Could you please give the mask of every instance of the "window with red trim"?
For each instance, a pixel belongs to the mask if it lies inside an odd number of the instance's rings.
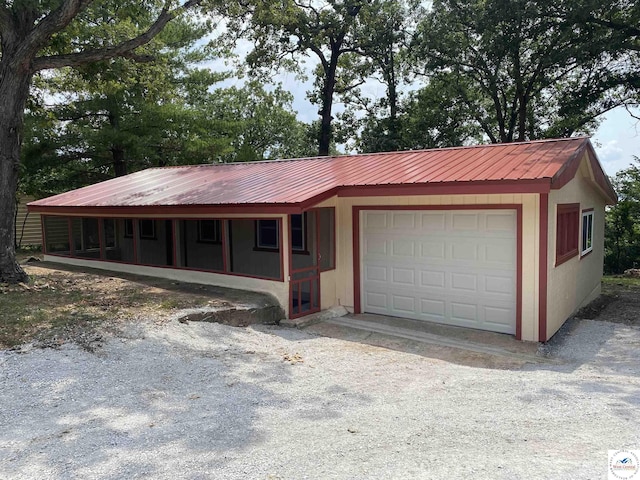
[[[563,263],[578,254],[579,242],[580,209],[579,204],[559,204],[557,207],[556,246],[556,265]]]

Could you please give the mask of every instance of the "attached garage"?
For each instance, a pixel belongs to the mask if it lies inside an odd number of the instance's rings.
[[[512,334],[516,334],[517,222],[517,210],[500,208],[464,210],[428,209],[416,210],[396,209],[362,210],[360,215],[361,229],[361,291],[363,312],[389,315]]]

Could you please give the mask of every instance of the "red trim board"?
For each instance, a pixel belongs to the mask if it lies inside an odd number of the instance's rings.
[[[548,275],[548,241],[549,219],[549,198],[548,194],[540,194],[539,228],[539,290],[538,294],[539,302],[538,311],[539,309],[538,328],[538,341],[543,342],[547,341],[547,297],[548,293],[547,289]]]

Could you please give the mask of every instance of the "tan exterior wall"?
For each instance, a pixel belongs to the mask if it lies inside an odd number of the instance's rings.
[[[27,210],[26,204],[36,199],[32,197],[20,197],[17,210],[16,227],[16,242],[19,247],[23,247],[31,245],[36,246],[42,245],[41,216],[37,213],[29,213]]]
[[[336,271],[333,277],[327,275],[322,277],[322,304],[324,309],[332,304],[341,305],[352,311],[354,307],[353,238],[352,206],[406,206],[459,205],[462,209],[466,205],[479,205],[522,204],[523,235],[522,278],[523,282],[522,297],[522,340],[538,341],[538,291],[539,281],[538,272],[539,258],[538,254],[539,234],[539,196],[535,194],[505,194],[503,195],[444,195],[422,196],[372,197],[333,197],[317,206],[336,206]]]
[[[601,280],[603,273],[604,245],[604,216],[605,200],[589,180],[591,174],[589,162],[584,158],[574,178],[560,190],[552,190],[549,196],[548,261],[547,336],[551,337],[575,311],[597,297],[600,293]],[[580,203],[580,211],[591,208],[594,210],[593,250],[582,258],[579,254],[556,267],[556,218],[557,204]],[[579,235],[582,231],[582,222],[580,222]]]

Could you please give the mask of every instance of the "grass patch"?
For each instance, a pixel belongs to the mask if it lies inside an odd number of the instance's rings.
[[[96,312],[85,312],[86,315],[78,316],[76,306],[80,303],[77,292],[61,292],[56,289],[39,287],[37,284],[26,288],[19,286],[0,286],[0,310],[2,314],[2,320],[0,324],[0,347],[12,347],[32,339],[44,333],[82,322],[86,323],[104,317]]]
[[[205,294],[171,291],[150,282],[139,282],[111,276],[43,268],[37,262],[26,268],[31,277],[28,284],[12,285],[0,284],[0,348],[9,348],[35,339],[45,344],[54,344],[59,340],[63,343],[89,332],[96,326],[116,326],[118,322],[129,319],[158,321],[169,317],[169,311],[179,308],[204,306],[211,298]]]
[[[86,324],[90,322],[104,318],[104,313],[84,308],[81,316],[77,305],[81,305],[83,298],[81,292],[70,290],[64,290],[51,286],[48,282],[38,279],[32,279],[28,285],[0,285],[0,309],[2,316],[0,323],[0,347],[12,347],[30,340],[48,331],[57,330],[81,323]]]
[[[640,288],[640,278],[629,277],[618,275],[613,275],[609,276],[603,276],[602,281],[603,286],[620,286],[630,288]]]

